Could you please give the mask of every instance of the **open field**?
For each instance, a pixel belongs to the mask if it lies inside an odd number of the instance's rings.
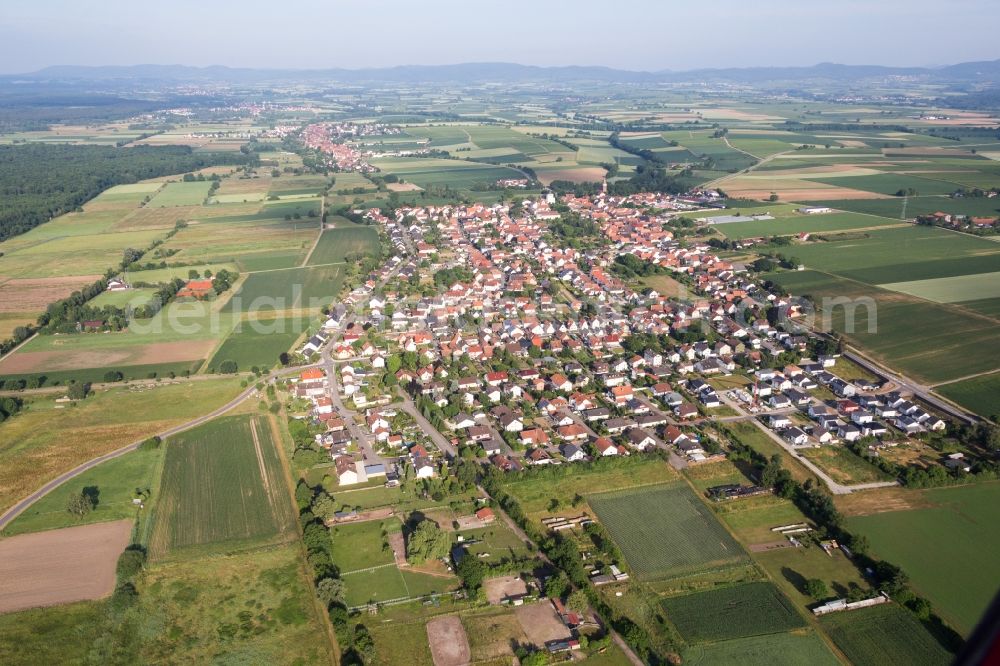
[[[751,637],[695,646],[685,650],[683,656],[686,664],[694,666],[715,666],[719,664],[781,664],[785,666],[837,666],[840,662],[821,639],[814,633],[795,632]]]
[[[664,578],[734,563],[746,558],[745,553],[720,524],[705,505],[697,498],[686,484],[671,484],[619,491],[587,498],[588,503],[621,550],[628,563],[638,577],[648,579]]]
[[[425,188],[432,185],[449,185],[454,188],[468,188],[474,185],[489,185],[501,179],[512,178],[523,178],[525,174],[515,169],[459,160],[428,158],[380,158],[371,162],[382,170],[396,175],[408,182],[412,182]]]
[[[225,404],[240,392],[238,379],[225,378],[143,387],[119,387],[100,391],[74,406],[56,402],[56,396],[31,399],[29,409],[0,424],[0,509],[5,509],[56,476],[86,461],[185,422]],[[72,420],[72,437],[66,437],[68,417]]]
[[[161,485],[161,495],[156,506],[156,520],[149,550],[154,557],[162,558],[186,547],[254,543],[289,534],[292,530],[292,514],[284,477],[267,419],[248,415],[221,418],[170,438],[165,445],[167,449]]]
[[[606,465],[576,465],[573,474],[549,477],[538,476],[506,484],[508,491],[518,499],[524,511],[534,518],[541,518],[552,498],[571,498],[577,494],[584,495],[634,487],[638,485],[663,483],[677,479],[677,473],[662,461],[635,458],[622,460],[614,467]]]
[[[248,370],[254,366],[269,368],[276,364],[281,353],[289,351],[292,345],[305,329],[308,322],[303,318],[279,318],[272,320],[262,318],[258,321],[243,321],[227,338],[208,362],[210,368],[217,369],[223,361],[232,360],[236,362],[240,370]],[[255,331],[255,325],[261,328]]]
[[[820,624],[841,651],[855,664],[881,663],[887,655],[892,655],[897,662],[915,665],[942,665],[951,663],[952,658],[927,631],[912,614],[892,603],[874,607],[830,614],[820,619]]]
[[[102,602],[89,601],[28,610],[0,615],[0,662],[13,665],[47,663],[83,664],[92,645],[99,635],[106,605]]]
[[[211,181],[201,181],[199,182],[175,182],[167,183],[150,201],[148,206],[155,207],[188,206],[201,204],[207,197],[211,185]]]
[[[341,262],[349,255],[362,254],[377,255],[379,247],[379,240],[376,228],[363,226],[353,226],[344,228],[328,229],[322,232],[318,243],[309,258],[308,265],[317,265]]]
[[[138,450],[108,461],[85,472],[55,489],[35,502],[2,531],[5,536],[92,523],[134,518],[139,509],[132,501],[137,489],[149,490],[153,488],[163,456],[163,448]],[[81,492],[84,488],[97,489],[97,503],[93,510],[81,518],[67,512],[67,505],[70,495]]]
[[[1000,298],[1000,272],[973,274],[877,285],[881,288],[908,294],[924,299],[940,303],[951,303],[967,301]]]
[[[820,233],[865,229],[904,224],[896,220],[853,213],[831,213],[827,214],[782,216],[772,220],[760,220],[720,224],[712,227],[727,237],[735,240],[763,236],[785,236],[802,233]]]
[[[15,278],[0,282],[0,313],[16,313],[33,323],[37,317],[50,303],[68,296],[75,291],[96,281],[99,274],[68,277],[44,278]]]
[[[834,445],[803,449],[800,454],[828,473],[836,482],[848,485],[890,480],[889,476],[881,470],[843,446]]]
[[[976,413],[989,418],[994,418],[1000,415],[1000,373],[994,373],[937,387],[935,391],[943,396]]]
[[[725,588],[679,597],[668,598],[661,603],[667,616],[688,643],[711,642],[758,635],[779,633],[805,626],[805,622],[778,589],[772,583],[752,583],[743,585]]]
[[[266,308],[270,310],[281,310],[305,308],[317,311],[322,305],[331,303],[338,294],[344,279],[343,266],[334,265],[270,271],[251,274],[226,307],[231,312],[252,310],[256,308]]]
[[[313,592],[297,549],[291,545],[256,550],[248,553],[180,561],[151,567],[141,584],[136,635],[140,641],[137,663],[330,663],[333,659],[323,624],[311,599]]]
[[[118,557],[128,544],[131,531],[131,520],[123,520],[93,525],[73,527],[8,538],[0,540],[0,613],[22,610],[29,608],[102,598],[112,592],[115,581],[115,567]]]
[[[908,574],[915,588],[932,601],[937,611],[965,635],[969,634],[1000,587],[1000,569],[996,564],[995,554],[1000,546],[1000,535],[994,527],[1000,519],[1000,483],[985,483],[955,488],[934,489],[923,494],[923,499],[933,505],[911,510],[885,512],[852,517],[848,520],[850,531],[866,535],[876,555],[902,567]]]

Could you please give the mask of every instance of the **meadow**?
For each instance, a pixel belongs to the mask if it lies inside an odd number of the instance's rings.
[[[920,666],[944,665],[951,663],[953,658],[927,631],[912,614],[892,603],[848,612],[833,613],[820,618],[820,624],[836,645],[853,663],[862,664],[883,663],[887,655],[893,655],[894,662]]]
[[[578,494],[582,496],[650,484],[659,484],[677,479],[677,473],[662,461],[645,458],[629,458],[615,461],[616,465],[574,465],[573,473],[548,476],[542,474],[504,484],[508,491],[517,498],[523,510],[530,516],[538,519],[548,514],[547,507],[553,499],[567,500]]]
[[[249,415],[239,415],[220,418],[170,438],[164,443],[167,449],[150,548],[151,555],[159,560],[190,547],[235,546],[265,542],[280,536],[288,537],[294,530],[290,500],[268,419]]]
[[[1000,483],[985,483],[954,488],[933,489],[924,495],[932,505],[911,510],[885,512],[848,518],[849,529],[868,538],[876,555],[902,567],[908,574],[914,587],[934,604],[935,610],[966,636],[971,632],[1000,586],[1000,570],[996,565],[995,555],[1000,546],[1000,534],[993,528],[1000,520]]]
[[[309,575],[300,560],[296,546],[287,545],[238,554],[159,564],[150,567],[141,584],[133,635],[136,641],[137,663],[330,663],[334,658],[322,617],[314,603]]]
[[[240,393],[239,381],[230,377],[194,382],[180,382],[144,387],[118,387],[99,391],[82,402],[68,405],[56,401],[57,396],[40,396],[31,399],[27,410],[0,424],[0,511],[7,508],[48,481],[82,463],[185,422],[223,405]],[[72,428],[72,437],[67,436],[68,428]]]
[[[665,599],[661,604],[667,616],[688,643],[711,642],[758,635],[779,633],[806,626],[805,622],[780,591],[771,583],[761,582],[713,590],[690,595]]]
[[[101,464],[64,483],[36,501],[2,531],[5,536],[135,517],[140,509],[132,503],[137,490],[150,491],[156,484],[159,468],[163,458],[163,448],[140,449]],[[67,511],[68,498],[73,494],[81,492],[84,488],[97,489],[97,502],[95,508],[82,517],[71,514]]]
[[[679,483],[626,490],[588,497],[588,503],[620,549],[636,576],[641,579],[666,578],[732,564],[745,559],[746,554],[686,484]]]
[[[359,523],[336,525],[330,529],[333,546],[333,560],[343,573],[394,563],[393,554],[383,534],[388,528],[382,521],[373,520]],[[399,529],[399,522],[395,519],[388,519],[395,523],[392,528]]]
[[[379,250],[379,239],[377,230],[373,227],[361,226],[346,226],[342,228],[328,229],[323,231],[315,248],[309,256],[308,265],[318,265],[342,262],[348,255],[362,254],[377,255]]]

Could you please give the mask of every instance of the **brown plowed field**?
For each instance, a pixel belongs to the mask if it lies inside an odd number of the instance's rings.
[[[129,542],[132,524],[131,520],[117,521],[53,530],[7,538],[0,541],[0,613],[86,600],[103,598],[112,592],[115,582],[115,570],[117,559]]]

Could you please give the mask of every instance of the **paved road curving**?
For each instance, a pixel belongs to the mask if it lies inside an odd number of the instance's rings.
[[[90,460],[52,479],[30,495],[18,502],[0,516],[0,530],[2,530],[19,515],[35,502],[65,482],[102,463],[136,450],[147,437],[116,450]],[[230,411],[256,393],[256,382],[231,401],[209,413],[187,422],[154,434],[162,438],[168,437],[201,425]],[[297,373],[307,367],[314,367],[319,364],[285,369],[273,373],[267,378],[272,379],[285,375]]]

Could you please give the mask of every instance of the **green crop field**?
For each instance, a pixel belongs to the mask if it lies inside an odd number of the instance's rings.
[[[805,622],[779,590],[772,583],[762,582],[742,585],[666,599],[661,603],[667,616],[688,643],[710,642],[757,635],[778,633],[806,626]]]
[[[334,266],[307,267],[252,273],[226,307],[229,312],[252,310],[265,307],[272,310],[297,309],[302,308],[317,309],[322,305],[331,303],[339,293],[344,277],[342,266]]]
[[[819,233],[844,231],[903,224],[897,220],[854,213],[828,213],[830,214],[798,215],[779,217],[773,220],[758,220],[746,222],[736,222],[720,224],[712,227],[731,239],[739,239],[762,236],[786,236],[801,233]]]
[[[855,664],[899,663],[915,666],[941,666],[951,663],[953,657],[928,632],[910,612],[890,603],[870,608],[829,614],[820,619],[820,624],[841,651]]]
[[[244,321],[239,324],[239,329],[232,332],[208,362],[208,367],[218,369],[222,361],[231,360],[236,362],[239,370],[246,371],[255,366],[262,368],[271,368],[276,364],[281,353],[288,352],[295,341],[304,331],[308,321],[291,317],[283,317],[271,320],[261,320],[260,322]],[[260,326],[259,331],[254,326]]]
[[[166,554],[186,547],[257,542],[290,533],[293,525],[290,500],[267,418],[242,415],[221,418],[170,438],[166,443],[167,450],[150,549],[155,558],[163,558]]]
[[[994,373],[936,387],[935,391],[945,397],[974,412],[983,416],[994,418],[1000,415],[1000,373]]]
[[[906,217],[912,217],[929,214],[940,211],[956,214],[980,216],[1000,215],[1000,200],[993,198],[975,198],[967,197],[955,199],[942,196],[918,196],[906,198]],[[890,199],[867,199],[824,201],[814,201],[812,205],[825,205],[852,211],[890,217],[897,219],[903,214],[903,198],[892,198]]]
[[[212,182],[206,181],[199,182],[176,182],[168,183],[150,200],[148,207],[166,207],[200,205],[207,197]]]
[[[308,265],[315,265],[327,264],[344,261],[345,257],[351,255],[364,254],[377,255],[379,250],[379,239],[377,230],[373,227],[362,226],[342,227],[323,231],[315,248],[309,258]]]
[[[640,579],[664,578],[731,564],[746,558],[745,553],[707,508],[686,484],[679,483],[618,491],[586,498],[588,503],[621,550],[629,565]]]
[[[939,304],[816,271],[805,271],[779,273],[769,276],[795,295],[808,295],[820,305],[819,310],[823,311],[824,299],[850,299],[847,305],[833,300],[826,302],[827,321],[817,314],[817,324],[843,333],[854,344],[906,373],[933,383],[946,381],[1000,368],[1000,327],[995,319],[977,315],[953,305]]]
[[[844,176],[817,178],[807,178],[808,181],[841,187],[892,195],[896,194],[900,190],[907,190],[911,188],[921,195],[941,195],[950,193],[959,188],[958,183],[904,174],[877,173],[863,176]],[[933,174],[935,176],[944,177],[948,174]]]
[[[975,274],[902,282],[890,283],[877,285],[881,288],[904,293],[928,300],[940,303],[949,303],[1000,298],[1000,272]]]
[[[867,231],[867,238],[795,246],[791,251],[807,268],[829,272],[873,285],[1000,271],[1000,243],[931,227],[909,227]]]
[[[722,664],[772,664],[784,666],[838,666],[840,662],[821,639],[814,632],[804,633],[797,632],[744,638],[694,646],[683,652],[684,663],[693,666],[716,666]]]
[[[458,160],[423,158],[383,158],[374,160],[372,163],[384,171],[397,175],[406,181],[425,187],[432,185],[449,185],[454,188],[468,188],[474,185],[488,185],[505,178],[524,178],[524,174],[514,169]]]
[[[1000,483],[984,483],[976,485],[927,491],[925,497],[933,505],[926,508],[879,513],[849,518],[848,523],[852,532],[863,534],[868,538],[876,555],[902,567],[920,593],[930,599],[939,613],[966,635],[972,630],[1000,586],[1000,569],[996,564],[996,554],[1000,548],[1000,532],[992,528],[1000,522]]]

